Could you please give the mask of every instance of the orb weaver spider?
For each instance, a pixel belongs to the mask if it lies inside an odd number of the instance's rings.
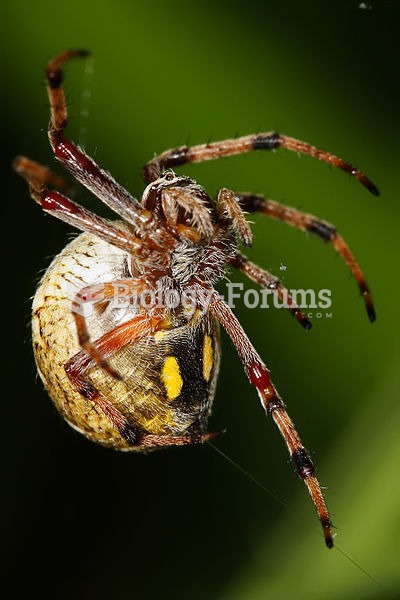
[[[184,146],[164,152],[148,162],[142,171],[146,186],[140,202],[64,135],[67,122],[67,109],[62,83],[62,66],[72,58],[88,56],[86,51],[70,50],[59,55],[48,63],[46,78],[51,114],[48,135],[55,156],[70,174],[120,217],[118,222],[100,217],[61,194],[67,186],[64,180],[45,167],[25,157],[17,157],[13,167],[28,181],[31,197],[47,212],[84,232],[72,241],[53,261],[38,287],[33,304],[33,344],[38,371],[55,405],[69,423],[93,441],[122,450],[136,450],[204,442],[217,435],[206,430],[216,385],[220,359],[219,324],[225,329],[233,342],[250,383],[255,387],[266,414],[271,415],[285,441],[298,474],[305,482],[322,525],[327,546],[332,548],[331,522],[313,464],[270,377],[269,371],[250,341],[232,310],[214,288],[214,284],[223,277],[228,265],[236,268],[262,287],[273,290],[281,297],[287,291],[276,277],[251,262],[238,248],[252,245],[252,233],[244,213],[261,213],[312,233],[331,244],[347,264],[361,291],[370,321],[375,321],[375,312],[370,292],[360,267],[343,239],[332,225],[313,216],[252,193],[237,193],[222,187],[214,201],[193,179],[176,174],[172,169],[179,166],[257,150],[273,150],[281,147],[308,155],[338,167],[355,177],[374,195],[379,191],[363,173],[338,157],[298,140],[273,132],[247,136],[190,147]],[[192,292],[190,311],[187,304],[171,307],[129,303],[124,309],[109,309],[113,300],[137,298],[142,292],[153,291],[159,284],[164,291]],[[288,295],[288,309],[305,328],[310,328],[310,322]]]

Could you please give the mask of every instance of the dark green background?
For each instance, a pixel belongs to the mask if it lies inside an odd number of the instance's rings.
[[[399,432],[398,339],[399,95],[399,15],[392,3],[373,3],[372,11],[358,8],[358,1],[341,3],[264,2],[139,3],[71,0],[67,3],[17,2],[2,10],[1,50],[3,170],[3,274],[5,381],[11,386],[3,395],[3,511],[3,564],[16,592],[24,590],[58,598],[214,598],[230,600],[267,598],[328,599],[390,598],[399,590]],[[360,261],[374,294],[379,320],[370,326],[354,282],[331,248],[280,223],[255,217],[253,259],[277,274],[285,263],[284,281],[290,288],[332,289],[332,319],[315,320],[312,332],[305,332],[282,310],[247,310],[238,305],[237,314],[268,366],[307,447],[311,450],[337,527],[337,546],[380,582],[376,584],[338,550],[326,550],[311,504],[288,459],[284,445],[271,420],[266,419],[227,338],[211,427],[228,429],[214,444],[246,469],[285,504],[279,503],[209,447],[181,448],[145,455],[121,454],[95,446],[66,426],[56,413],[36,376],[30,346],[29,305],[39,273],[65,244],[72,230],[46,215],[29,199],[26,187],[9,169],[13,156],[22,153],[50,165],[54,164],[46,138],[48,111],[42,71],[50,57],[68,47],[86,47],[94,53],[93,74],[84,63],[68,65],[66,81],[71,113],[69,134],[136,195],[141,194],[140,166],[157,152],[186,142],[195,143],[274,129],[324,147],[356,163],[383,191],[378,200],[346,175],[310,159],[285,152],[253,154],[180,169],[193,176],[214,194],[220,186],[256,191],[323,217],[336,224]],[[107,214],[100,203],[82,191],[82,202],[102,214]]]

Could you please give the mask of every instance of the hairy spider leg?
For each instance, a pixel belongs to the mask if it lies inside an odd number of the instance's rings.
[[[85,310],[85,305],[90,304],[94,305],[118,298],[138,296],[142,291],[148,287],[148,283],[144,280],[129,278],[119,279],[108,282],[90,285],[83,288],[76,294],[72,303],[72,311],[76,326],[79,344],[85,351],[95,362],[112,376],[117,379],[121,380],[122,378],[109,364],[95,343],[91,342],[88,330],[86,325]],[[110,332],[110,343],[112,340],[112,332]],[[122,343],[123,340],[120,333],[118,334]]]
[[[360,171],[355,167],[337,156],[299,140],[274,132],[268,132],[219,141],[206,144],[196,145],[191,147],[183,146],[166,151],[150,160],[143,168],[143,178],[149,183],[158,178],[164,169],[191,163],[201,162],[249,152],[253,150],[273,150],[281,147],[296,152],[308,155],[339,168],[356,178],[372,193],[378,196],[379,192],[375,185]]]
[[[50,190],[45,186],[43,181],[39,176],[48,174],[31,168],[33,161],[24,157],[17,157],[14,162],[14,168],[28,183],[31,197],[42,207],[44,211],[82,231],[93,233],[105,241],[117,247],[130,253],[134,253],[142,248],[142,242],[131,234],[121,229],[113,222],[99,216],[76,203],[65,196],[54,190]]]
[[[64,369],[72,385],[85,399],[90,401],[102,411],[111,422],[113,426],[117,428],[123,438],[131,444],[137,444],[138,430],[128,420],[95,386],[84,377],[85,372],[96,364],[97,360],[84,349],[68,360],[64,365]],[[157,324],[155,320],[150,321],[143,315],[139,315],[134,319],[130,320],[102,336],[95,344],[97,351],[104,359],[131,341],[140,339],[154,331]]]
[[[267,290],[275,291],[280,299],[286,301],[288,308],[302,326],[306,329],[311,329],[311,323],[305,316],[295,303],[286,289],[277,278],[248,260],[245,256],[238,252],[229,260],[230,264],[239,270]],[[246,246],[251,246],[252,240],[252,233],[249,224],[246,219],[243,209],[240,203],[240,198],[231,190],[222,188],[218,194],[216,202],[216,209],[222,221],[226,220],[231,222],[235,230]]]
[[[216,317],[233,341],[250,383],[256,387],[263,407],[266,413],[271,415],[286,443],[292,460],[299,476],[303,479],[311,497],[322,525],[326,544],[330,549],[333,545],[333,540],[331,530],[332,525],[321,488],[315,473],[315,469],[311,460],[299,437],[293,423],[286,412],[284,404],[272,382],[267,368],[254,348],[236,317],[229,307],[218,294],[214,291],[209,307],[210,312]]]
[[[114,211],[134,226],[138,235],[144,227],[151,230],[155,219],[151,212],[143,208],[139,202],[109,174],[98,166],[95,161],[73,143],[64,137],[64,131],[67,125],[68,115],[66,101],[62,83],[63,77],[62,68],[66,62],[73,58],[89,56],[88,52],[84,50],[70,50],[61,54],[49,62],[46,71],[47,88],[50,105],[50,120],[48,132],[49,139],[56,158],[62,163],[77,180]]]
[[[277,277],[250,261],[247,257],[240,253],[237,253],[230,263],[250,279],[258,284],[265,289],[275,292],[280,300],[285,302],[286,306],[291,313],[304,328],[308,330],[312,327],[311,323],[297,305],[286,288],[282,284]]]
[[[356,259],[350,250],[346,242],[339,234],[336,228],[331,224],[312,215],[265,198],[261,195],[248,193],[239,193],[237,196],[242,207],[246,212],[253,213],[261,213],[278,220],[282,221],[299,229],[314,234],[324,241],[330,243],[342,258],[349,268],[357,284],[365,303],[366,309],[370,322],[376,321],[376,314],[370,290],[363,273]]]

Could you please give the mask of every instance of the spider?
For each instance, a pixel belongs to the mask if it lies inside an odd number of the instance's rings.
[[[311,459],[306,451],[263,362],[231,309],[213,287],[224,275],[228,266],[233,266],[261,286],[283,296],[287,291],[276,277],[251,262],[239,249],[240,244],[250,247],[253,235],[244,213],[261,213],[312,233],[331,244],[348,265],[362,294],[370,321],[375,321],[375,312],[370,292],[362,272],[344,240],[332,225],[313,216],[252,193],[237,193],[222,187],[214,201],[196,181],[171,170],[179,166],[257,150],[273,150],[281,147],[308,155],[336,166],[355,177],[374,195],[379,191],[363,173],[338,157],[298,140],[273,132],[247,136],[190,147],[184,146],[164,152],[148,162],[142,171],[146,187],[140,201],[131,195],[64,134],[67,123],[67,109],[62,83],[62,68],[71,58],[88,56],[84,50],[69,50],[52,59],[45,70],[50,107],[49,140],[55,156],[70,174],[119,216],[120,220],[110,221],[91,212],[62,194],[67,187],[66,182],[52,171],[25,157],[16,157],[15,170],[27,180],[32,198],[48,213],[83,231],[54,259],[39,285],[33,303],[33,345],[38,371],[53,402],[70,425],[95,442],[121,450],[142,450],[204,442],[219,434],[207,431],[207,422],[215,392],[220,360],[219,323],[232,340],[249,381],[256,389],[266,414],[271,416],[283,436],[296,469],[309,491],[322,527],[327,547],[333,547],[330,516]],[[190,301],[171,306],[136,301],[144,295],[157,291],[186,295]],[[286,295],[289,310],[306,329],[312,325],[290,297]]]

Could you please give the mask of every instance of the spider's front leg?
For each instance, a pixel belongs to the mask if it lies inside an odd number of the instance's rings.
[[[279,429],[286,443],[293,462],[299,475],[304,481],[310,494],[323,529],[326,544],[330,549],[333,545],[333,540],[331,530],[332,525],[321,488],[315,473],[315,469],[307,452],[303,445],[295,428],[285,409],[283,402],[273,384],[266,366],[252,345],[239,322],[229,307],[222,299],[217,292],[213,292],[208,308],[223,326],[234,343],[247,376],[249,380],[256,388],[265,412],[271,415]]]
[[[189,163],[196,163],[249,152],[255,150],[274,150],[281,147],[299,153],[305,154],[339,168],[357,179],[374,195],[379,195],[378,189],[360,170],[337,156],[299,140],[273,132],[268,132],[219,141],[190,147],[184,146],[169,150],[155,157],[143,167],[143,176],[146,182],[150,183],[159,177],[165,169],[174,167]]]
[[[139,202],[108,173],[99,167],[94,160],[75,144],[64,137],[64,131],[67,125],[68,116],[66,100],[62,84],[63,75],[62,68],[70,59],[89,56],[86,50],[70,50],[59,55],[49,62],[46,71],[47,90],[50,103],[50,120],[48,132],[50,142],[56,158],[64,165],[77,180],[114,211],[134,226],[137,231],[146,226],[151,228],[152,218],[151,213],[143,208]]]
[[[58,188],[63,185],[63,180],[59,181],[57,176],[46,168],[25,157],[19,156],[14,161],[13,166],[16,172],[27,181],[32,199],[42,207],[44,211],[82,231],[93,233],[105,241],[117,247],[130,253],[141,252],[143,245],[142,241],[119,227],[113,222],[99,216],[71,200],[57,191],[48,189],[47,185],[53,185]]]

